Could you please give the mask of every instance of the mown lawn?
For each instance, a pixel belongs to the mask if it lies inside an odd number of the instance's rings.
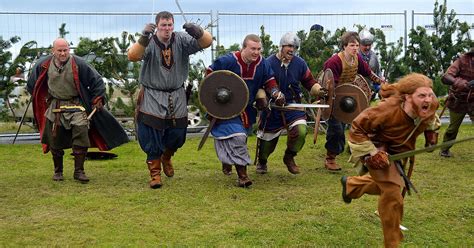
[[[81,184],[72,180],[73,166],[72,155],[65,158],[65,182],[52,182],[53,167],[50,154],[42,155],[40,145],[0,145],[0,247],[51,246],[149,247],[164,246],[247,247],[251,246],[304,247],[312,246],[349,247],[379,247],[383,245],[382,232],[378,218],[374,213],[377,206],[377,197],[367,195],[347,205],[341,200],[341,188],[339,180],[342,175],[355,175],[355,170],[347,163],[348,153],[337,158],[344,168],[341,173],[329,173],[323,167],[325,137],[321,134],[316,145],[312,145],[312,135],[308,135],[306,144],[296,160],[303,172],[299,175],[291,175],[281,161],[287,137],[282,137],[276,151],[269,160],[269,174],[256,176],[254,166],[250,167],[249,174],[255,185],[248,189],[235,187],[236,173],[229,177],[222,174],[213,147],[212,140],[208,140],[201,152],[196,150],[200,138],[189,138],[186,145],[174,156],[175,178],[163,178],[164,185],[161,189],[153,190],[148,187],[148,174],[143,153],[136,142],[131,142],[112,151],[120,156],[112,160],[86,162],[86,173],[92,179],[89,184]],[[447,159],[439,157],[438,152],[419,154],[412,179],[420,194],[406,197],[403,225],[409,228],[405,233],[404,247],[474,247],[474,208],[473,185],[474,169],[473,142],[466,142],[451,148],[456,157]],[[474,125],[463,125],[458,138],[474,136]],[[254,157],[255,140],[255,136],[249,138],[249,149]],[[424,139],[420,138],[418,146],[422,147]]]

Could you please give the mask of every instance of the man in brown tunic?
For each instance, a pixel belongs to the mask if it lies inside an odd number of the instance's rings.
[[[443,137],[443,142],[451,141],[456,139],[460,126],[467,113],[473,121],[472,116],[474,116],[474,47],[472,47],[469,52],[462,55],[455,61],[451,64],[442,78],[442,82],[447,85],[449,85],[449,94],[446,103],[446,107],[449,109],[450,123]],[[444,157],[451,157],[452,153],[449,151],[450,147],[440,150],[440,155]]]
[[[399,227],[403,213],[403,198],[401,189],[404,185],[395,165],[388,160],[388,154],[396,154],[415,149],[416,140],[417,136],[424,132],[433,132],[440,127],[436,117],[435,112],[439,104],[432,88],[432,81],[426,76],[414,73],[404,77],[394,84],[382,86],[381,93],[384,98],[378,105],[365,110],[353,121],[349,134],[349,145],[352,151],[351,162],[363,163],[365,175],[348,177],[342,176],[341,181],[343,188],[342,197],[347,204],[365,194],[379,195],[378,208],[383,229],[385,247],[397,247],[403,236]],[[436,139],[428,140],[432,144],[436,143]]]

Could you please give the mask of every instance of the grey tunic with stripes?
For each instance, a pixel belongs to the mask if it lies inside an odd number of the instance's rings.
[[[146,48],[141,69],[140,78],[140,82],[144,89],[144,96],[139,110],[144,114],[152,116],[159,119],[172,119],[187,118],[187,105],[184,86],[184,83],[188,76],[189,64],[189,56],[202,50],[197,40],[184,32],[174,32],[170,43],[171,47],[171,53],[167,50],[165,45],[161,44],[161,46],[157,43],[157,39],[152,39]],[[172,57],[161,56],[167,54]]]

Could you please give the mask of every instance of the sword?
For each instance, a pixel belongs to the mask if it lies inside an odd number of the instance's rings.
[[[271,105],[270,103],[270,108],[274,108],[280,110],[287,110],[291,111],[296,110],[301,110],[301,108],[329,108],[329,105],[323,104],[308,104],[296,103],[292,103],[281,106],[275,105],[277,104],[272,103]]]
[[[474,136],[472,137],[468,137],[463,139],[447,141],[440,144],[435,145],[419,149],[417,149],[397,154],[391,155],[389,155],[389,161],[394,161],[399,160],[416,155],[417,154],[427,152],[431,152],[436,149],[440,149],[442,148],[449,147],[455,144],[464,142],[474,140]]]
[[[178,1],[179,0],[175,0],[175,2],[177,6],[180,11],[182,16],[186,23],[188,23],[188,21]]]
[[[211,130],[215,123],[217,119],[218,118],[211,117],[211,121],[206,130],[198,146],[198,151],[202,148],[209,135]]]

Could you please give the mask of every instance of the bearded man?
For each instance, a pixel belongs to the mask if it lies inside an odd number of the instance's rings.
[[[389,155],[397,154],[415,149],[416,139],[422,132],[435,134],[440,125],[435,113],[439,105],[438,101],[432,89],[433,85],[432,80],[421,74],[413,73],[402,78],[395,84],[383,84],[380,92],[384,99],[375,106],[367,108],[354,119],[350,129],[348,142],[352,153],[350,161],[356,163],[362,163],[361,176],[341,177],[343,202],[349,203],[354,199],[359,199],[363,194],[379,195],[378,208],[383,230],[385,247],[397,247],[401,241],[403,237],[399,227],[403,214],[403,198],[401,190],[404,185],[396,165],[389,161]],[[437,135],[427,135],[433,138],[427,141],[433,146],[437,141]],[[414,164],[414,156],[409,160]],[[407,164],[407,158],[402,163]]]

